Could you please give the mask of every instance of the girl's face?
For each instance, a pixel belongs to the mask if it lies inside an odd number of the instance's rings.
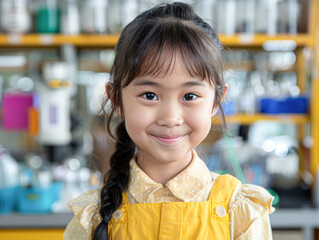
[[[211,125],[211,117],[215,114],[214,103],[215,89],[208,81],[195,78],[190,75],[180,58],[176,57],[174,68],[163,77],[142,76],[135,79],[127,86],[122,89],[122,98],[123,116],[128,134],[139,149],[138,159],[144,163],[152,165],[177,163],[171,166],[186,167],[191,159],[191,150],[203,141],[210,131]]]

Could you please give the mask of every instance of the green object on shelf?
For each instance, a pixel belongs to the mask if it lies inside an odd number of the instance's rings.
[[[42,7],[38,9],[37,14],[37,32],[42,33],[59,33],[60,31],[60,9],[56,7]]]
[[[237,157],[233,142],[230,138],[231,137],[225,136],[225,138],[227,149],[226,147],[229,157],[230,161],[236,177],[244,184],[246,183],[246,180],[243,172]]]
[[[274,206],[278,205],[279,201],[280,201],[280,197],[279,196],[275,191],[271,189],[267,189],[267,190],[274,198],[273,203],[272,201],[272,206]]]

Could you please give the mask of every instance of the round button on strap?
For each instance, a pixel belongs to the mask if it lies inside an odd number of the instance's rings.
[[[218,206],[216,209],[216,214],[220,217],[225,217],[226,215],[226,209],[222,206]]]
[[[119,220],[122,216],[123,214],[121,210],[120,209],[116,210],[112,215],[112,218],[116,220]]]

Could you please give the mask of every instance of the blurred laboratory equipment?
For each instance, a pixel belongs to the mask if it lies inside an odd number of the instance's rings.
[[[15,159],[11,156],[7,149],[0,145],[0,188],[13,187],[18,185],[18,164]]]
[[[1,15],[0,21],[1,19],[1,29],[7,32],[12,33],[25,33],[31,30],[32,23],[32,19],[29,7],[30,1],[31,0],[2,0],[0,1],[1,7],[1,12],[0,17]]]
[[[37,87],[40,97],[40,125],[39,140],[41,144],[59,146],[68,144],[71,140],[70,123],[70,91],[69,89],[71,84],[68,79],[69,75],[69,68],[67,63],[63,62],[45,62],[43,65],[43,83],[39,83]]]
[[[87,33],[97,33],[101,34],[103,33],[107,33],[108,29],[107,16],[108,1],[106,0],[82,0],[81,3],[81,28],[82,32]]]
[[[12,212],[14,210],[15,202],[15,197],[17,192],[17,188],[19,179],[18,174],[19,169],[18,164],[15,159],[11,156],[7,149],[0,145],[0,215],[4,214],[8,214]]]
[[[215,8],[214,14],[216,14],[215,22],[215,26],[218,33],[226,34],[231,35],[235,33],[236,31],[236,19],[237,13],[236,11],[237,1],[233,0],[218,0],[216,6],[216,10]]]
[[[58,0],[37,0],[37,18],[36,26],[37,32],[42,33],[59,33],[60,31],[60,18],[61,12],[58,4]]]
[[[68,203],[71,199],[78,197],[82,193],[90,189],[95,189],[99,187],[101,183],[101,177],[90,171],[90,169],[86,167],[85,159],[79,153],[68,156],[64,161],[64,168],[63,172],[64,174],[63,179],[63,183],[61,191],[59,195],[59,200],[53,204],[52,209],[53,212],[69,212]]]
[[[34,95],[32,92],[23,92],[14,90],[12,91],[7,91],[3,94],[2,105],[3,117],[2,128],[8,131],[19,131],[28,129],[28,117],[29,117],[28,113],[31,106],[32,108]]]
[[[236,25],[237,23],[236,32],[240,33],[249,34],[254,34],[255,30],[255,0],[237,0],[237,11],[236,9],[237,16]]]
[[[139,11],[139,4],[138,0],[109,0],[108,11],[108,15],[109,29],[110,33],[118,33],[130,22],[138,15]]]
[[[80,17],[78,1],[76,0],[66,0],[61,2],[61,18],[60,25],[61,33],[65,34],[76,35],[80,33]]]

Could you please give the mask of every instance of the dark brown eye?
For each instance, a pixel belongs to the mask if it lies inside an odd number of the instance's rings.
[[[192,93],[189,93],[185,95],[184,94],[183,101],[191,101],[197,98],[198,96],[197,95]]]
[[[158,100],[158,98],[155,93],[149,92],[147,92],[141,95],[141,96],[146,99],[149,100],[153,100],[151,101]]]

